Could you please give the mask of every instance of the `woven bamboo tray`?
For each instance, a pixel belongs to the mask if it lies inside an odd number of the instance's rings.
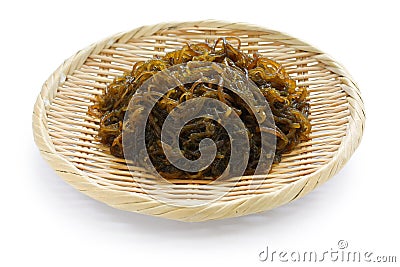
[[[218,21],[196,21],[198,22],[166,23],[141,27],[125,33],[117,34],[81,50],[64,62],[49,78],[44,85],[34,107],[33,118],[34,139],[42,154],[59,176],[84,194],[119,209],[184,221],[203,221],[244,215],[268,210],[302,197],[338,172],[348,160],[359,144],[363,132],[365,117],[364,109],[359,90],[346,70],[323,52],[297,39],[282,33],[256,26],[239,23],[230,23]],[[133,173],[139,179],[134,179],[123,161],[110,155],[107,149],[99,144],[95,138],[99,122],[87,115],[87,108],[113,78],[129,70],[136,61],[141,61],[179,48],[188,41],[193,42],[211,42],[222,36],[238,36],[242,42],[241,49],[249,53],[258,52],[275,60],[283,65],[299,86],[307,86],[310,94],[312,133],[310,141],[300,144],[295,151],[283,156],[281,163],[274,165],[270,173],[266,176],[245,177],[259,182],[256,190],[249,190],[248,179],[242,179],[224,196],[206,205],[182,207],[162,203],[147,195],[145,189],[153,186],[148,173],[139,169]],[[212,191],[212,186],[198,181],[177,180],[171,193],[178,198],[195,198],[208,199],[208,191]]]

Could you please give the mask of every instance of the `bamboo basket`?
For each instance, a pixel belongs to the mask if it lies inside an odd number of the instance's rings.
[[[41,153],[58,175],[75,188],[95,199],[119,209],[184,221],[201,221],[239,216],[268,210],[302,197],[337,173],[348,160],[359,144],[364,129],[365,115],[363,103],[358,88],[346,70],[323,52],[289,35],[252,25],[214,21],[196,21],[198,22],[166,23],[141,27],[128,32],[117,34],[87,47],[66,60],[45,82],[34,107],[33,118],[34,139]],[[160,202],[147,195],[143,188],[151,188],[153,181],[147,178],[149,174],[139,169],[132,174],[122,160],[114,157],[95,139],[99,121],[87,115],[87,110],[96,95],[101,94],[108,82],[125,71],[130,71],[133,64],[179,48],[188,41],[193,42],[211,42],[222,36],[235,36],[240,38],[242,42],[241,50],[251,53],[257,52],[281,63],[299,86],[307,86],[310,93],[310,119],[312,126],[311,140],[300,144],[295,150],[288,154],[283,155],[281,163],[274,165],[270,173],[263,177],[246,177],[260,182],[257,190],[249,191],[247,179],[241,180],[224,196],[206,205],[186,207],[180,207]],[[203,198],[207,199],[207,193],[213,187],[200,181],[177,180],[173,182],[179,190],[172,193],[178,197]],[[133,179],[131,175],[136,175],[138,179]]]

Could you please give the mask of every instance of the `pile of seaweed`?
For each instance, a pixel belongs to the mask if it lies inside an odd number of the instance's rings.
[[[122,132],[125,113],[132,97],[142,84],[157,73],[178,64],[182,64],[192,61],[215,62],[240,70],[257,86],[269,105],[276,126],[272,133],[276,136],[276,146],[274,162],[280,162],[282,154],[292,151],[296,145],[303,141],[308,140],[311,127],[308,117],[309,112],[308,93],[305,87],[296,87],[296,83],[285,71],[281,65],[270,59],[257,54],[250,55],[240,50],[240,39],[236,48],[225,38],[219,38],[212,46],[205,43],[187,44],[178,50],[168,53],[164,56],[137,63],[133,66],[132,71],[114,79],[107,87],[103,94],[97,97],[94,105],[89,108],[89,114],[100,118],[100,127],[98,131],[98,137],[101,142],[110,147],[111,154],[117,157],[124,158],[122,142]],[[225,129],[215,120],[204,118],[193,119],[182,128],[179,134],[179,143],[182,154],[188,159],[195,160],[200,157],[199,142],[206,137],[213,140],[217,148],[217,154],[212,164],[203,170],[194,173],[181,170],[169,162],[164,153],[160,138],[162,126],[169,113],[176,107],[189,99],[200,97],[214,98],[224,103],[233,109],[244,123],[248,132],[250,148],[250,154],[245,174],[250,175],[254,173],[260,156],[260,131],[255,118],[246,104],[237,94],[224,88],[223,84],[215,84],[200,82],[194,82],[170,89],[156,104],[152,110],[146,122],[146,146],[149,157],[156,170],[165,178],[202,178],[206,179],[219,177],[228,166],[231,150],[229,137]]]

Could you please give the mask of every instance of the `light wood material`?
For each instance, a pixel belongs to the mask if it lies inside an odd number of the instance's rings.
[[[42,155],[62,178],[74,187],[84,193],[115,208],[184,221],[200,221],[238,216],[268,210],[301,197],[331,177],[343,167],[359,144],[363,132],[365,117],[364,108],[359,90],[346,70],[323,52],[297,39],[282,33],[252,25],[214,21],[197,21],[199,22],[167,23],[141,27],[125,33],[117,34],[83,49],[64,62],[49,78],[45,83],[34,107],[33,120],[34,137]],[[272,171],[265,177],[247,177],[260,186],[253,192],[249,190],[248,179],[241,179],[228,194],[206,206],[188,207],[178,207],[161,203],[146,195],[142,188],[151,188],[153,181],[145,178],[150,175],[139,168],[134,174],[142,182],[136,183],[124,162],[109,154],[107,149],[99,144],[95,139],[98,124],[96,120],[87,115],[87,109],[91,104],[95,95],[100,94],[108,82],[124,71],[129,71],[134,63],[179,48],[188,41],[193,42],[210,42],[222,36],[238,36],[242,42],[241,50],[260,53],[281,63],[300,86],[307,86],[310,93],[312,133],[310,141],[300,144],[296,150],[284,156],[281,163],[273,166]],[[177,197],[208,198],[213,187],[198,181],[176,180],[176,186],[171,192]]]

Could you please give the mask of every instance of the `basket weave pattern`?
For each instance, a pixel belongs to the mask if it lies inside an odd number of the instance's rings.
[[[301,197],[331,177],[345,164],[360,142],[364,126],[365,117],[363,103],[358,89],[347,72],[327,55],[315,48],[299,40],[282,33],[251,25],[213,21],[168,23],[142,27],[126,33],[118,34],[83,49],[63,63],[49,78],[45,83],[34,107],[33,122],[35,140],[43,156],[63,179],[82,192],[98,200],[120,209],[185,221],[199,221],[237,216],[268,210]],[[230,192],[218,200],[206,206],[188,207],[179,207],[163,204],[146,195],[142,188],[151,189],[154,185],[150,174],[139,168],[134,172],[135,180],[122,160],[114,157],[96,139],[98,120],[87,115],[87,109],[93,102],[95,96],[101,94],[109,82],[126,71],[130,71],[135,62],[148,59],[182,47],[187,42],[207,42],[212,43],[221,36],[235,36],[240,38],[242,42],[241,50],[250,53],[257,52],[281,63],[299,86],[307,86],[310,93],[310,119],[312,126],[311,140],[301,144],[292,152],[283,156],[281,163],[274,165],[267,177],[254,176],[241,178]],[[179,198],[188,197],[206,199],[212,196],[213,187],[200,180],[174,180],[174,186],[169,193]],[[249,191],[249,179],[260,186],[256,191]]]

